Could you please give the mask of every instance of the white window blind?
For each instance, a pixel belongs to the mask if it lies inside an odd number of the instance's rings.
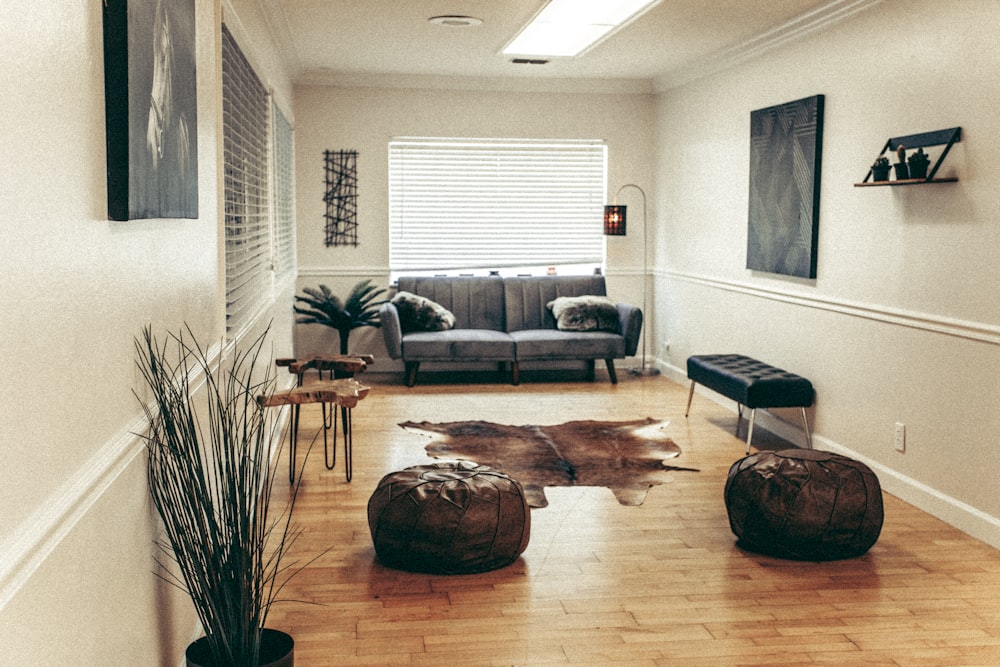
[[[392,273],[602,263],[604,248],[602,217],[606,191],[606,144],[598,141],[548,141],[489,139],[421,139],[397,138],[389,143],[389,172],[390,266]]]
[[[296,268],[293,157],[293,132],[290,124],[277,106],[273,104],[274,134],[274,201],[273,256],[275,276],[278,281],[294,277]]]
[[[270,189],[268,164],[269,154],[269,108],[267,92],[228,30],[222,26],[224,179],[225,221],[226,328],[231,336],[250,323],[272,295],[270,220],[269,211]]]

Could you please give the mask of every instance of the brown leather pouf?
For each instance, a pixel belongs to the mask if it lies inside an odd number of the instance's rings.
[[[864,464],[844,456],[828,452],[802,449],[763,451],[741,459],[731,466],[725,488],[725,500],[732,530],[739,540],[739,546],[768,555],[797,560],[833,560],[860,556],[869,550],[878,539],[883,522],[883,508],[880,485],[874,473]]]
[[[470,462],[457,461],[410,467],[384,476],[368,502],[369,526],[378,558],[387,566],[412,571],[446,574],[475,573],[496,569],[514,562],[527,547],[530,533],[530,510],[520,483],[498,470]]]

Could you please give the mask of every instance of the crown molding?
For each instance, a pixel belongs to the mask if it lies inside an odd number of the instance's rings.
[[[783,24],[734,46],[723,49],[704,59],[696,65],[685,67],[656,77],[653,83],[654,91],[660,93],[725,70],[799,40],[811,34],[834,26],[880,4],[883,0],[835,0],[814,10],[798,16]]]
[[[474,91],[483,92],[562,93],[568,94],[652,95],[654,91],[653,79],[613,79],[518,77],[473,77],[407,74],[389,74],[358,72],[345,72],[330,70],[307,70],[295,77],[295,84],[306,86],[323,86],[339,88],[359,88]]]
[[[290,24],[282,2],[263,0],[256,0],[259,10],[263,16],[272,40],[276,46],[290,79],[294,80],[296,75],[302,68],[301,59],[292,36]]]

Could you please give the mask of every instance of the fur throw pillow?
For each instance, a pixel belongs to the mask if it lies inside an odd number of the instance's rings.
[[[452,313],[439,304],[427,298],[400,290],[391,300],[399,312],[401,328],[403,332],[428,331],[439,331],[450,330],[455,326],[456,318]]]
[[[559,297],[547,304],[556,319],[558,329],[565,331],[619,331],[619,317],[616,304],[610,298],[603,296],[586,295],[577,297]]]

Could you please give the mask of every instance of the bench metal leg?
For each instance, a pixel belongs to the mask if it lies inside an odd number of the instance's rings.
[[[803,426],[805,432],[807,445],[808,449],[812,449],[811,433],[809,427],[806,410],[805,407],[800,407],[801,411]]]
[[[800,407],[802,422],[806,440],[807,448],[811,450],[812,448],[811,434],[805,407]],[[749,455],[750,451],[750,446],[754,425],[754,421],[756,409],[751,409],[748,426],[746,454]]]
[[[748,421],[748,427],[746,441],[746,454],[749,455],[754,427],[756,408],[751,408]],[[800,407],[803,427],[805,434],[808,449],[812,449],[811,433],[809,427],[807,415],[805,407]],[[686,410],[685,411],[685,417],[686,419],[689,415],[696,383],[694,380],[691,380],[689,388]],[[737,434],[738,432],[739,424],[743,417],[743,404],[737,401]]]

